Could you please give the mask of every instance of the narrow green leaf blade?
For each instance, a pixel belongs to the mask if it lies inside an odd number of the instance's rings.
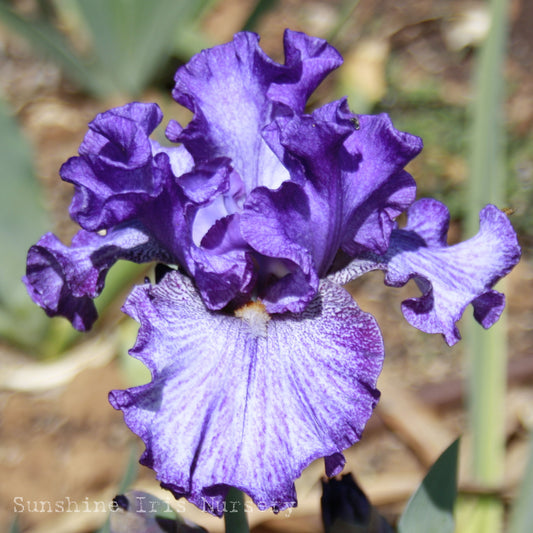
[[[135,95],[142,91],[172,52],[176,34],[180,34],[184,28],[191,29],[207,1],[190,2],[186,0],[159,0],[155,2],[147,2],[143,0],[78,0],[77,5],[91,36],[98,65],[113,80],[116,87],[123,92]]]
[[[0,206],[0,248],[2,252],[2,274],[0,278],[0,336],[10,341],[24,345],[31,344],[32,337],[40,335],[47,319],[43,312],[32,303],[21,280],[25,270],[25,262],[28,249],[51,225],[40,199],[41,190],[34,176],[31,151],[28,143],[21,133],[14,119],[10,115],[4,103],[0,101],[0,159],[2,163]]]
[[[20,526],[19,528],[18,521],[18,517],[16,517],[13,521],[10,526],[9,533],[21,533]]]
[[[0,1],[0,20],[6,24],[9,28],[21,35],[31,43],[37,51],[45,55],[58,64],[71,79],[81,85],[85,90],[98,96],[108,93],[110,88],[106,82],[98,76],[97,72],[91,69],[83,59],[74,53],[61,33],[50,24],[39,20],[27,20],[20,16],[7,6],[4,1]]]
[[[530,432],[530,449],[528,462],[520,491],[512,510],[509,533],[530,533],[533,522],[533,437],[533,431]]]
[[[449,446],[432,467],[417,490],[410,499],[403,514],[400,519],[398,527],[398,533],[453,533],[455,527],[453,513],[457,492],[457,468],[459,444],[459,439]]]

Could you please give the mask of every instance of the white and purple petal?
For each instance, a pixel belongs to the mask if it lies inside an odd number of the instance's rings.
[[[370,254],[360,256],[345,268],[327,277],[335,283],[345,283],[369,270],[378,269],[385,271],[385,284],[399,288],[413,278],[422,292],[422,297],[405,300],[402,304],[403,314],[410,324],[426,333],[441,333],[449,345],[455,344],[461,338],[456,324],[469,304],[473,305],[475,318],[486,329],[497,321],[505,305],[504,295],[494,290],[493,286],[515,266],[521,255],[516,235],[506,215],[492,204],[487,206],[480,212],[480,229],[477,235],[466,241],[450,246],[446,243],[449,221],[449,212],[444,204],[432,199],[423,199],[414,203],[408,211],[408,223],[404,228],[393,230],[388,251],[382,256]]]
[[[166,133],[170,139],[184,144],[198,161],[216,157],[229,157],[244,183],[248,192],[260,185],[276,188],[289,177],[287,171],[262,137],[263,127],[271,122],[280,105],[284,108],[282,113],[301,113],[309,96],[328,73],[341,64],[342,59],[336,50],[323,40],[287,30],[285,34],[286,63],[282,66],[270,59],[259,46],[259,38],[256,34],[243,32],[235,35],[232,42],[201,52],[176,73],[173,95],[177,101],[194,112],[194,118],[185,130],[175,123],[170,123]]]
[[[405,228],[393,231],[390,248],[387,252],[388,261],[385,282],[392,286],[402,286],[412,277],[417,281],[423,293],[423,297],[406,300],[401,304],[405,318],[415,327],[429,333],[442,333],[448,344],[453,345],[461,338],[456,324],[469,302],[473,305],[475,318],[487,329],[499,318],[505,303],[504,296],[491,288],[497,281],[510,272],[520,258],[520,250],[515,233],[505,213],[490,204],[480,212],[480,229],[477,235],[467,241],[448,247],[445,240],[450,217],[447,208],[437,200],[423,199],[413,204],[408,213],[408,222]]]
[[[336,473],[343,467],[342,451],[358,440],[378,398],[376,383],[382,364],[384,346],[374,318],[360,310],[344,289],[324,281],[316,297],[303,313],[268,316],[259,301],[239,309],[234,316],[207,310],[190,280],[175,271],[167,274],[157,286],[146,285],[133,290],[124,309],[140,323],[139,339],[131,353],[149,367],[153,380],[144,386],[110,393],[110,401],[114,407],[123,410],[127,425],[145,441],[146,449],[140,461],[155,470],[163,486],[203,508],[220,515],[228,487],[237,487],[250,495],[259,508],[279,510],[296,504],[294,481],[311,461],[325,456],[329,475]]]
[[[116,228],[105,236],[81,230],[75,235],[70,246],[66,246],[52,233],[45,234],[28,252],[26,275],[23,280],[32,299],[45,310],[49,316],[63,316],[70,320],[75,328],[82,331],[90,329],[97,317],[96,309],[92,300],[102,291],[108,270],[118,259],[126,259],[138,263],[156,260],[169,261],[168,255],[141,228],[131,227]]]

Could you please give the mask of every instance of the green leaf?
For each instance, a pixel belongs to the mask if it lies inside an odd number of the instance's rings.
[[[27,19],[20,16],[7,6],[5,0],[0,0],[0,19],[11,29],[21,35],[31,43],[37,51],[56,62],[72,80],[78,83],[87,91],[100,96],[110,92],[110,84],[100,77],[98,72],[90,67],[85,60],[74,52],[63,35],[52,25],[44,20],[32,19]]]
[[[490,9],[490,29],[476,59],[476,74],[472,102],[472,137],[470,147],[471,153],[467,216],[465,222],[467,236],[477,233],[479,226],[479,211],[487,202],[499,206],[505,205],[506,188],[505,139],[504,103],[505,99],[505,80],[504,72],[509,27],[509,0],[491,0],[487,3]],[[503,313],[498,323],[485,332],[471,317],[467,318],[465,339],[469,361],[469,418],[472,428],[472,445],[470,453],[471,477],[478,486],[486,488],[489,492],[502,484],[504,476],[506,425],[505,397],[506,393],[506,371],[508,354],[506,314]],[[476,522],[483,533],[498,533],[503,530],[504,507],[500,497],[485,495],[479,498]],[[497,288],[505,293],[505,280]]]
[[[207,0],[192,2],[184,0],[159,0],[155,3],[144,0],[77,0],[80,14],[90,33],[97,62],[118,90],[135,95],[142,91],[171,53],[174,45],[174,35],[192,24]]]
[[[457,467],[459,443],[459,438],[447,448],[432,467],[417,490],[410,499],[399,521],[398,533],[453,533],[455,527],[453,515],[453,511],[457,493]]]
[[[25,270],[25,262],[28,248],[52,225],[40,200],[41,190],[34,176],[31,151],[28,143],[21,133],[16,122],[9,114],[4,103],[0,100],[0,135],[2,139],[0,146],[0,159],[2,163],[0,206],[0,248],[2,252],[2,274],[0,278],[0,336],[12,342],[28,346],[36,343],[43,332],[48,320],[43,312],[32,303],[21,280]]]
[[[121,494],[127,491],[134,482],[138,474],[138,451],[137,447],[134,443],[131,448],[129,459],[121,481],[118,488],[117,493]],[[111,533],[111,526],[110,515],[108,517],[103,525],[96,533]]]
[[[137,477],[138,473],[138,452],[137,445],[133,444],[131,447],[130,456],[128,462],[127,467],[124,473],[118,489],[118,493],[123,493],[131,487]]]
[[[18,521],[18,517],[16,517],[11,524],[9,531],[9,533],[21,533],[20,526],[19,528]]]
[[[530,434],[530,449],[528,463],[519,493],[512,510],[509,533],[530,533],[533,522],[533,437],[533,429]]]

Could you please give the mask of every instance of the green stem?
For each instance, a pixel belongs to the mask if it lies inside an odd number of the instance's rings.
[[[249,528],[245,509],[244,494],[240,491],[232,487],[229,490],[226,499],[226,506],[224,514],[225,529],[226,533],[249,533]]]
[[[505,200],[505,170],[503,120],[504,82],[502,74],[504,70],[507,32],[507,0],[490,0],[491,29],[480,51],[473,104],[472,175],[470,185],[467,224],[467,230],[470,235],[477,232],[479,227],[478,211],[488,202],[503,207]],[[502,484],[505,455],[505,414],[504,410],[506,383],[507,342],[505,320],[503,316],[497,325],[485,332],[472,321],[468,329],[468,346],[470,357],[469,407],[473,438],[471,453],[472,477],[474,482],[484,489],[498,489]],[[500,498],[496,495],[479,497],[477,504],[475,526],[471,523],[468,531],[481,531],[485,533],[498,533],[502,530],[503,506]]]

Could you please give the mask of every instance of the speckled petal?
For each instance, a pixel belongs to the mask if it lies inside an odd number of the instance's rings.
[[[81,230],[73,238],[71,246],[66,246],[52,233],[45,234],[28,252],[26,275],[23,280],[32,299],[45,310],[49,316],[63,316],[70,320],[75,328],[82,331],[90,329],[97,317],[93,300],[102,291],[109,268],[119,259],[126,259],[139,263],[156,259],[168,261],[168,257],[140,228],[126,227],[121,229],[116,229],[104,236]]]
[[[515,233],[506,215],[495,206],[489,205],[480,212],[480,230],[477,235],[466,241],[449,247],[446,242],[449,220],[448,210],[442,203],[431,199],[422,199],[412,205],[408,213],[408,223],[404,228],[394,230],[391,235],[390,246],[386,254],[382,256],[368,254],[355,259],[351,264],[328,277],[334,283],[344,283],[370,270],[377,269],[386,271],[385,283],[398,288],[414,278],[422,293],[422,297],[405,300],[402,304],[403,314],[410,324],[427,333],[441,333],[449,345],[455,344],[461,338],[456,324],[468,304],[473,304],[475,318],[483,327],[488,328],[497,321],[505,305],[504,296],[491,288],[515,266],[520,257],[520,250]]]
[[[137,342],[131,353],[149,367],[152,375],[151,383],[124,391],[112,391],[109,399],[115,408],[123,410],[126,423],[147,444],[141,462],[155,470],[161,483],[178,497],[183,496],[202,509],[220,515],[228,487],[233,486],[249,494],[260,509],[271,507],[276,511],[296,504],[294,481],[311,461],[326,456],[328,473],[339,472],[343,465],[342,451],[358,440],[378,398],[376,381],[382,365],[383,349],[381,335],[373,318],[359,309],[346,291],[324,280],[317,296],[303,313],[268,317],[259,302],[242,309],[234,316],[207,311],[190,280],[176,272],[169,272],[157,286],[147,285],[135,288],[124,309],[141,324]]]

